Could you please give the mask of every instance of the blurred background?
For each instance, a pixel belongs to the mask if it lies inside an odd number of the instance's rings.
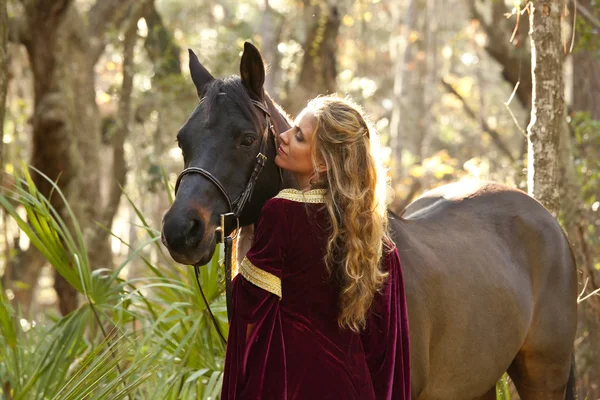
[[[137,345],[121,346],[114,381],[119,391],[128,379],[139,385],[131,398],[213,398],[218,392],[223,348],[208,323],[204,305],[198,301],[190,269],[172,264],[156,240],[162,216],[170,205],[170,190],[184,163],[174,137],[198,102],[187,68],[189,47],[216,78],[238,73],[244,40],[258,46],[267,64],[266,91],[293,117],[315,95],[336,92],[349,95],[362,105],[383,138],[394,194],[389,208],[398,212],[427,189],[464,178],[495,180],[526,190],[527,128],[530,121],[532,89],[529,23],[524,2],[505,0],[196,0],[1,0],[7,4],[7,16],[0,29],[9,36],[6,52],[0,52],[0,87],[7,87],[2,143],[3,186],[10,189],[26,163],[32,165],[58,183],[55,188],[37,172],[30,175],[40,194],[48,198],[66,224],[56,229],[72,232],[74,249],[37,251],[14,217],[31,218],[35,202],[6,200],[0,228],[0,272],[5,316],[16,318],[13,339],[29,350],[0,353],[0,376],[15,376],[2,382],[5,399],[19,387],[23,393],[57,393],[75,368],[89,368],[95,348],[126,342],[106,338],[136,335]],[[558,217],[574,246],[579,268],[582,297],[600,286],[600,1],[580,0],[565,6],[562,31],[565,54],[565,95],[568,125],[561,137],[560,178],[561,209]],[[600,399],[600,298],[593,296],[581,302],[576,346],[577,376],[580,398]],[[202,272],[209,299],[226,329],[218,263]],[[55,352],[59,342],[68,349],[54,361],[32,358],[35,351]],[[75,266],[70,258],[78,250],[88,261],[77,276],[68,276]],[[53,365],[61,373],[45,382],[42,373]],[[26,378],[18,378],[14,368],[30,369]],[[79,390],[91,382],[82,373]],[[65,332],[78,332],[64,344]],[[58,193],[63,193],[71,208],[65,206]],[[102,284],[107,274],[114,285]],[[69,218],[72,210],[80,229]],[[106,269],[116,273],[95,273]]]

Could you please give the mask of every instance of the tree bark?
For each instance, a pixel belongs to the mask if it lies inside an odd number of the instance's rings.
[[[528,192],[539,201],[551,212],[557,217],[559,209],[558,176],[558,148],[564,116],[563,53],[561,38],[560,14],[563,8],[563,0],[551,0],[543,2],[530,2],[530,31],[532,62],[532,80],[533,86],[531,119],[528,129]]]
[[[93,67],[85,56],[85,35],[81,34],[82,22],[70,1],[57,1],[54,7],[48,7],[47,0],[29,1],[26,10],[29,26],[36,26],[31,32],[31,39],[26,44],[33,70],[34,87],[33,146],[31,165],[42,171],[51,179],[56,181],[68,200],[84,231],[88,231],[89,222],[96,217],[94,208],[85,205],[98,199],[98,175],[99,159],[89,148],[89,144],[97,149],[100,142],[95,140],[99,129],[93,86]],[[77,293],[55,272],[55,284],[61,313],[65,314],[77,308]],[[33,178],[41,193],[50,198],[52,185],[39,175],[34,173]],[[52,196],[50,200],[66,223],[72,225],[65,207],[58,196]],[[86,133],[78,138],[77,132]],[[88,195],[94,196],[86,202]]]

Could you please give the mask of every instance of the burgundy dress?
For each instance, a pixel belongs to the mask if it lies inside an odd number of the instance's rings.
[[[327,212],[322,203],[323,190],[314,190],[303,193],[288,188],[264,205],[255,232],[253,244],[239,268],[239,274],[234,278],[232,291],[233,309],[226,353],[224,376],[221,399],[265,400],[376,399],[410,400],[410,384],[408,320],[400,262],[397,250],[385,253],[383,263],[390,276],[380,293],[375,296],[365,330],[360,334],[338,327],[338,305],[339,289],[328,276],[323,258],[327,241],[326,223]]]

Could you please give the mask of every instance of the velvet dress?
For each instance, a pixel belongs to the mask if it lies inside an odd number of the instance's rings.
[[[367,320],[366,328],[359,334],[339,327],[339,286],[333,283],[326,270],[324,257],[328,234],[326,230],[328,214],[323,203],[323,188],[304,192],[286,188],[263,206],[251,248],[238,268],[239,272],[232,282],[232,314],[227,346],[221,399],[302,400],[341,399],[382,400],[387,399],[410,400],[410,378],[408,322],[400,262],[397,249],[384,251],[383,266],[390,274],[381,291],[375,295]]]

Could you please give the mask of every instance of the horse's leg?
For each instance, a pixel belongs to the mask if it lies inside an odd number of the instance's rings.
[[[564,360],[552,360],[547,354],[521,352],[517,356],[507,372],[513,381],[522,400],[564,400],[571,364],[571,358],[566,356]]]
[[[478,397],[472,400],[496,400],[496,387],[494,386],[493,388],[484,395],[480,397]]]

